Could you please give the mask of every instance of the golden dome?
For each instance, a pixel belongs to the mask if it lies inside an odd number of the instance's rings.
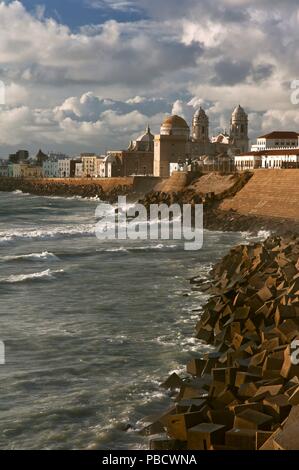
[[[187,123],[184,119],[179,116],[175,115],[166,117],[163,122],[162,127],[173,128],[180,128],[189,129],[189,127]]]

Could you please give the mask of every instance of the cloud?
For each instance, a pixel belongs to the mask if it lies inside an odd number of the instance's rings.
[[[136,4],[136,2],[127,0],[119,1],[121,0],[85,0],[86,6],[87,4],[90,8],[99,9],[106,11],[110,9],[117,11],[126,12],[139,12],[140,10]]]
[[[18,80],[28,82],[28,86],[32,85],[47,86],[51,85],[59,87],[78,84],[109,85],[114,85],[131,87],[135,85],[146,86],[160,79],[165,78],[170,73],[196,66],[196,62],[202,51],[200,47],[193,45],[186,45],[174,37],[170,41],[169,32],[158,31],[157,25],[145,21],[129,24],[121,23],[111,20],[95,27],[86,27],[76,34],[69,30],[67,26],[61,25],[52,19],[42,19],[41,15],[33,16],[28,13],[20,2],[13,2],[8,5],[2,2],[0,6],[0,58],[3,65],[4,76],[9,79],[11,75]],[[17,31],[23,31],[20,36]]]
[[[252,138],[271,127],[298,127],[297,109],[290,102],[290,81],[297,79],[299,54],[297,43],[299,12],[297,1],[287,0],[282,3],[275,0],[223,0],[217,3],[206,0],[133,0],[88,0],[89,8],[101,9],[108,19],[100,24],[88,24],[75,31],[58,20],[47,17],[44,8],[40,7],[31,13],[18,1],[0,2],[0,79],[6,83],[7,106],[0,108],[0,122],[3,129],[0,134],[1,154],[16,145],[31,147],[42,146],[50,148],[57,146],[70,152],[79,152],[81,148],[102,149],[118,146],[126,146],[129,140],[138,135],[149,120],[157,132],[164,115],[173,112],[183,115],[190,123],[194,109],[201,104],[208,110],[212,129],[216,131],[228,126],[231,110],[240,102],[250,113],[250,129]],[[109,19],[111,11],[123,13],[112,15],[123,20]],[[134,11],[141,13],[133,21],[129,14]]]
[[[250,73],[251,66],[250,62],[246,61],[232,61],[229,57],[220,61],[215,64],[215,75],[212,80],[215,85],[234,85],[238,83],[243,82],[246,80]]]

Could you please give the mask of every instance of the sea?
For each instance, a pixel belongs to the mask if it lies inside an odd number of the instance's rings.
[[[55,197],[41,197],[17,192],[0,194],[0,340],[5,349],[5,363],[0,365],[0,449],[148,449],[148,438],[140,432],[147,422],[172,406],[173,398],[170,392],[161,388],[161,384],[173,371],[186,376],[185,366],[190,358],[199,357],[212,349],[194,338],[194,330],[202,307],[209,297],[204,293],[191,290],[189,279],[195,275],[207,280],[213,264],[224,256],[232,246],[265,237],[263,232],[256,238],[247,233],[204,232],[204,245],[200,251],[185,251],[183,242],[175,240],[163,241],[98,240],[95,234],[97,200]]]

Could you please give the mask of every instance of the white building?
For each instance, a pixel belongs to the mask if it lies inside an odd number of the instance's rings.
[[[108,155],[106,156],[102,156],[99,158],[97,163],[98,167],[98,177],[105,178],[111,178],[112,176],[112,171],[113,165],[115,162],[115,157],[112,155]]]
[[[22,176],[22,170],[23,164],[19,163],[13,163],[12,168],[12,177],[15,178],[21,178]]]
[[[299,148],[279,149],[271,149],[263,150],[256,152],[250,152],[235,157],[235,165],[237,170],[241,171],[248,170],[252,170],[258,168],[270,169],[293,168],[299,168]]]
[[[247,152],[249,153],[239,155],[234,157],[235,166],[238,171],[253,170],[259,168],[261,168],[262,156],[261,158],[260,152]]]
[[[64,159],[62,160],[58,160],[58,177],[61,178],[68,178],[70,177],[71,169],[71,160],[69,159]]]
[[[42,167],[43,175],[46,178],[57,178],[59,177],[58,164],[58,160],[56,160],[56,159],[52,157],[50,158],[44,162]]]
[[[272,169],[283,168],[299,168],[299,147],[292,149],[269,150],[262,153],[262,168],[268,168]]]
[[[75,165],[75,177],[77,178],[81,178],[83,175],[83,166],[82,162],[76,162]]]
[[[296,148],[299,147],[299,135],[297,132],[287,131],[275,131],[268,134],[258,137],[256,144],[252,145],[251,150],[253,152],[266,150],[271,149]]]

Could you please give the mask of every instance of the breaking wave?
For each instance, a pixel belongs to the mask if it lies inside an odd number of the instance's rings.
[[[269,237],[271,236],[272,232],[267,230],[259,230],[256,234],[252,234],[252,233],[247,231],[243,232],[241,232],[242,237],[250,241],[263,241]]]
[[[52,253],[50,253],[46,251],[45,251],[41,253],[34,253],[21,255],[11,256],[6,256],[1,259],[4,261],[54,261],[60,259],[57,257]]]
[[[65,272],[62,270],[52,271],[49,269],[45,270],[45,271],[28,274],[12,275],[7,278],[3,279],[0,280],[1,283],[11,284],[25,282],[36,280],[45,279],[53,279],[55,276],[55,274],[61,273]]]
[[[97,251],[108,252],[116,252],[129,253],[135,251],[146,251],[157,250],[161,250],[166,249],[164,250],[169,250],[177,248],[178,245],[172,245],[156,244],[158,245],[137,246],[128,246],[127,248],[123,246],[97,250]]]
[[[19,190],[15,190],[14,192],[13,190],[13,194],[18,195],[28,196],[31,194],[27,193],[22,192],[24,191]]]
[[[71,237],[86,236],[90,236],[95,234],[95,226],[90,224],[81,224],[83,225],[63,226],[59,226],[51,228],[49,227],[43,229],[31,230],[17,230],[4,232],[0,232],[0,245],[10,243],[15,241],[38,240],[46,240],[64,238]]]

